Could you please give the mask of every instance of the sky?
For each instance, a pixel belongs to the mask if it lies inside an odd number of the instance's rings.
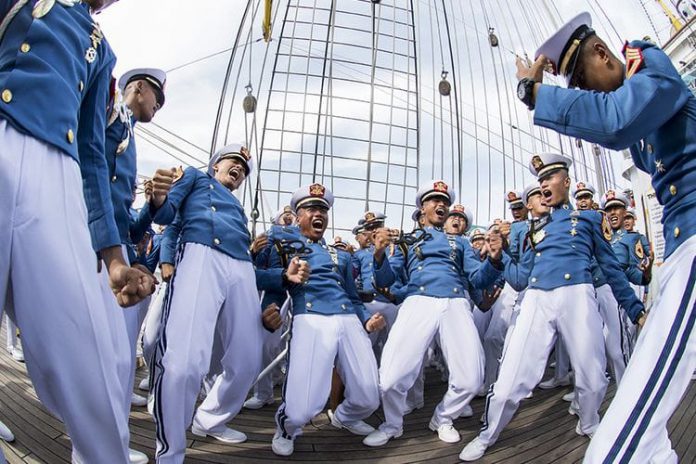
[[[199,167],[207,161],[226,67],[246,2],[239,0],[198,0],[194,2],[179,0],[121,0],[97,17],[118,59],[115,71],[116,77],[133,67],[157,67],[168,71],[166,105],[156,116],[153,124],[142,126],[151,136],[137,135],[139,173],[150,177],[156,168],[190,164]],[[550,2],[564,21],[583,10],[590,10],[598,23],[596,29],[619,51],[624,40],[649,36],[668,37],[670,25],[653,0],[616,0],[611,2],[558,0]],[[487,3],[489,11],[498,9],[498,14],[484,17],[453,19],[454,27],[472,27],[473,21],[497,25],[504,46],[517,52],[526,51],[531,55],[538,44],[532,42],[523,44],[506,42],[502,18],[514,22],[522,2],[502,0]],[[173,141],[168,132],[178,134],[176,144],[192,156],[186,155],[174,148],[167,149],[176,159],[148,142],[146,138],[160,136]],[[502,212],[496,207],[477,213],[477,221],[481,223]],[[415,0],[416,10],[423,14],[434,4],[441,5],[433,0]],[[258,41],[250,48],[258,61],[266,45]],[[231,126],[232,138],[244,133],[241,122]],[[514,79],[514,57],[509,54],[508,80]],[[261,36],[261,22],[259,17],[252,32],[253,39]],[[542,0],[524,1],[531,8],[542,8]],[[476,111],[494,111],[490,101]],[[351,0],[339,0],[339,4],[345,9]],[[498,114],[508,118],[507,110],[501,109]],[[474,2],[480,12],[479,0],[460,0]],[[433,56],[431,67],[440,66]],[[463,199],[473,202],[473,193]],[[318,4],[329,4],[328,0],[319,0]],[[274,35],[279,32],[275,24]],[[422,69],[422,73],[433,72]]]

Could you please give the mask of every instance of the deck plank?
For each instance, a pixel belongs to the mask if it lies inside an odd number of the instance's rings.
[[[438,372],[427,370],[425,407],[405,417],[404,435],[382,447],[374,449],[363,446],[360,438],[331,426],[325,412],[314,418],[296,442],[296,453],[290,458],[279,458],[272,453],[270,444],[275,428],[274,414],[280,400],[277,388],[275,405],[255,411],[244,410],[229,424],[248,434],[248,442],[237,445],[226,445],[209,438],[202,439],[188,433],[187,463],[195,464],[216,463],[260,464],[293,461],[324,463],[343,461],[366,464],[456,463],[462,447],[478,433],[486,399],[477,398],[472,401],[474,417],[455,420],[455,426],[463,437],[458,444],[444,444],[427,428],[432,412],[446,390]],[[580,462],[589,440],[574,433],[577,418],[568,414],[568,404],[560,399],[570,389],[562,388],[553,390],[535,390],[533,398],[523,401],[515,417],[480,462],[484,463],[516,464],[529,463],[540,464]],[[9,464],[40,463],[58,464],[70,462],[70,442],[61,423],[42,407],[27,377],[24,365],[14,361],[4,350],[0,350],[0,417],[15,433],[17,440],[10,444],[0,442],[0,446]],[[674,447],[682,462],[696,462],[696,442],[692,431],[696,426],[696,386],[692,385],[671,420],[668,427]],[[154,423],[145,408],[133,408],[130,417],[131,446],[154,458]],[[376,426],[384,419],[381,409],[366,421]],[[615,388],[611,386],[600,411],[605,411],[615,392]],[[138,383],[147,372],[141,368],[136,375]],[[0,331],[0,346],[4,346],[4,331]]]

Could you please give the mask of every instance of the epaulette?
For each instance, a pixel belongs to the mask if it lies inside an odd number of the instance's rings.
[[[622,50],[622,54],[624,55],[626,62],[626,79],[628,79],[641,69],[644,64],[644,60],[643,53],[641,48],[637,47],[630,46],[628,42],[626,42]]]

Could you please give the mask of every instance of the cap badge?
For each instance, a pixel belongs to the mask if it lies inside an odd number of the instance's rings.
[[[448,191],[448,187],[446,183],[442,181],[438,181],[434,183],[433,188],[435,191],[440,192],[447,193]]]
[[[531,161],[531,163],[533,167],[537,172],[544,167],[544,163],[540,156],[538,155],[534,155]]]
[[[321,197],[323,198],[325,194],[325,187],[320,184],[316,183],[309,186],[309,194],[314,197]]]

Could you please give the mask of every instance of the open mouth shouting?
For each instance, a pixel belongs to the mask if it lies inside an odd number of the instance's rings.
[[[436,207],[435,212],[438,218],[444,221],[446,218],[447,213],[447,209],[444,205],[440,205]]]
[[[323,217],[315,217],[311,222],[312,229],[317,233],[323,233],[326,223]]]
[[[551,190],[547,188],[543,188],[541,189],[542,199],[542,204],[546,206],[550,205],[551,199],[552,201],[553,194]]]

